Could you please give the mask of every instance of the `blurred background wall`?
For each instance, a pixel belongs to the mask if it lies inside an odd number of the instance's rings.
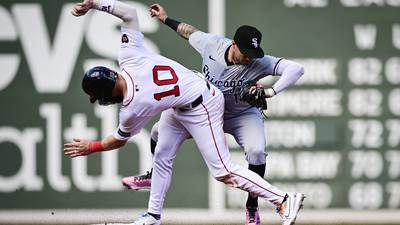
[[[256,26],[263,34],[262,46],[267,54],[291,59],[304,64],[306,73],[297,84],[269,101],[268,118],[265,122],[268,153],[266,179],[285,189],[301,191],[307,195],[304,211],[298,221],[308,222],[363,221],[385,221],[400,222],[400,35],[400,0],[210,0],[159,0],[171,17],[195,26],[201,30],[215,33],[232,38],[237,27],[244,24]],[[125,191],[120,183],[120,177],[138,174],[150,169],[149,133],[154,120],[122,150],[72,160],[62,155],[62,144],[74,137],[97,139],[113,134],[118,122],[118,107],[99,107],[91,104],[81,89],[81,78],[85,70],[94,65],[106,65],[117,69],[117,58],[120,39],[119,20],[95,11],[82,18],[74,18],[70,13],[73,2],[46,0],[2,0],[0,4],[0,196],[0,223],[31,221],[52,223],[121,220],[128,220],[147,207],[148,192]],[[189,140],[185,142],[176,159],[172,184],[166,200],[166,220],[176,222],[180,212],[184,212],[183,222],[240,222],[244,220],[244,204],[247,194],[217,183],[208,176],[207,169],[193,142]],[[146,7],[154,1],[131,1],[138,9],[141,28],[146,37],[146,46],[193,69],[201,71],[201,58],[188,43],[169,28],[150,18]],[[228,136],[234,161],[244,164],[244,154],[235,143],[232,137]],[[270,208],[263,211],[272,222],[277,221]],[[267,78],[261,81],[267,86],[275,82],[277,78]],[[262,207],[272,207],[262,201]]]

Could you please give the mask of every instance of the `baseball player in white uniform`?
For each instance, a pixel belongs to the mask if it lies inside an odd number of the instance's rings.
[[[202,72],[206,79],[223,92],[225,100],[224,131],[232,135],[245,152],[250,169],[264,178],[266,165],[264,122],[260,109],[238,99],[241,86],[246,82],[253,82],[270,75],[281,77],[271,88],[265,89],[266,97],[272,97],[281,92],[296,82],[304,74],[304,69],[300,64],[286,59],[265,55],[260,45],[261,39],[261,34],[256,28],[249,26],[241,26],[236,32],[234,40],[200,31],[190,25],[169,18],[163,7],[158,4],[153,4],[150,8],[150,13],[189,41],[190,45],[202,56]],[[257,197],[249,193],[246,205],[246,225],[260,225],[260,220]],[[123,178],[122,183],[130,189],[146,189],[151,187],[151,171],[144,175],[127,177]],[[153,155],[158,139],[158,128],[156,123],[152,128],[151,141]]]
[[[288,193],[273,186],[253,172],[230,162],[230,154],[224,138],[223,124],[224,100],[222,92],[207,82],[195,73],[176,62],[147,50],[143,45],[143,35],[139,30],[138,19],[136,9],[125,3],[113,0],[85,0],[73,7],[72,14],[76,16],[83,16],[92,8],[106,12],[122,19],[120,52],[119,56],[120,74],[105,67],[98,66],[91,69],[85,73],[82,83],[83,90],[89,95],[91,104],[97,101],[101,105],[120,103],[121,107],[119,113],[119,126],[114,134],[100,141],[93,141],[82,139],[75,139],[70,143],[64,145],[64,154],[71,157],[85,156],[95,152],[112,150],[124,146],[129,138],[138,133],[152,117],[162,112],[159,124],[159,129],[164,131],[158,135],[158,144],[154,157],[153,182],[149,200],[148,211],[132,223],[139,225],[156,225],[161,224],[161,213],[166,193],[170,184],[173,160],[180,145],[189,136],[193,137],[212,175],[218,180],[266,199],[277,207],[285,225],[294,223],[298,212],[301,207],[304,195],[300,193]]]

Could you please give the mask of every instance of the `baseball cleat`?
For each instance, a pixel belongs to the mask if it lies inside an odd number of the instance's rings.
[[[246,221],[245,225],[261,225],[259,213],[259,208],[257,207],[246,207]]]
[[[142,214],[139,218],[134,221],[132,225],[161,225],[161,220],[158,220],[154,218],[154,217],[150,215],[146,212],[147,213]]]
[[[122,184],[129,189],[138,190],[147,190],[151,188],[151,183],[152,171],[147,171],[146,174],[137,176],[133,176],[125,177],[122,179]]]
[[[299,211],[303,206],[303,201],[305,197],[305,195],[301,193],[290,193],[285,196],[285,199],[277,209],[277,211],[281,217],[282,223],[284,225],[291,225],[295,224],[296,218]]]

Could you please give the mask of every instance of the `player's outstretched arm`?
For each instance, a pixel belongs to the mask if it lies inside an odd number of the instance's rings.
[[[127,141],[117,140],[114,136],[110,136],[100,141],[92,141],[84,139],[81,139],[75,138],[72,142],[64,144],[64,154],[72,158],[80,156],[83,156],[91,154],[95,152],[107,151],[116,149],[122,147],[126,144]]]
[[[282,59],[277,66],[276,72],[275,76],[276,75],[280,76],[279,80],[274,84],[272,88],[266,90],[266,92],[267,96],[272,94],[273,95],[269,97],[271,97],[281,92],[297,82],[304,73],[304,67],[300,64],[293,61],[292,60]]]
[[[179,35],[188,40],[190,35],[198,30],[197,28],[191,25],[185,23],[179,22],[167,16],[167,14],[165,10],[161,5],[156,3],[151,5],[149,10],[152,17],[156,17],[163,23],[170,27],[178,33]]]
[[[106,12],[115,16],[119,18],[123,21],[122,27],[125,27],[130,29],[139,30],[138,18],[137,13],[135,8],[130,5],[123,2],[118,1],[114,0],[84,0],[80,3],[77,3],[73,8],[71,12],[73,16],[82,16],[86,14],[90,9],[95,9]]]

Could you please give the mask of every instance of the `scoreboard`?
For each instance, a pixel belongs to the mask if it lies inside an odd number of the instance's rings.
[[[399,1],[340,0],[335,1],[291,0],[281,1],[249,1],[247,5],[237,1],[226,1],[226,21],[228,33],[233,34],[237,25],[250,23],[263,31],[263,47],[267,54],[289,58],[304,65],[305,73],[297,84],[268,101],[267,118],[265,122],[267,142],[267,163],[266,178],[274,184],[285,189],[304,192],[308,196],[306,207],[318,209],[336,208],[367,209],[398,209],[400,205],[400,40]],[[228,207],[241,208],[247,196],[239,191],[226,189]],[[245,166],[244,155],[231,138],[231,147],[238,150],[233,153],[235,160]],[[278,78],[267,77],[261,81],[266,86],[272,85]]]

